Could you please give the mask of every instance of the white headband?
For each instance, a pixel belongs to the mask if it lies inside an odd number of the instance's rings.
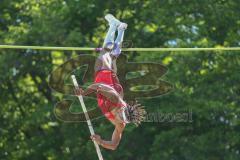
[[[125,111],[127,108],[128,107],[123,107],[122,115],[124,123],[125,122],[126,123],[130,123],[127,118],[125,112]]]

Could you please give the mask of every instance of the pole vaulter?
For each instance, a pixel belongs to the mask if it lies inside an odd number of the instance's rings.
[[[136,102],[128,103],[123,99],[124,95],[123,88],[121,85],[117,76],[117,67],[116,62],[118,57],[121,53],[121,48],[123,40],[125,30],[127,29],[127,24],[120,21],[110,14],[106,14],[105,18],[108,22],[109,28],[104,41],[102,49],[100,51],[99,55],[96,59],[95,64],[95,74],[94,83],[88,86],[85,91],[81,88],[75,89],[75,93],[78,97],[87,95],[95,92],[97,95],[97,99],[98,105],[101,110],[103,114],[115,127],[112,136],[110,140],[103,140],[100,135],[96,135],[91,131],[91,139],[96,143],[104,148],[111,150],[116,150],[121,140],[123,132],[127,123],[132,123],[138,126],[145,119],[146,113],[145,109],[141,105]],[[115,40],[115,33],[117,30],[117,36]],[[88,120],[90,118],[87,116]]]

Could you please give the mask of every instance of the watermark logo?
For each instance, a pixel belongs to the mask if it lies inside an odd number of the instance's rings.
[[[180,112],[156,112],[148,113],[144,122],[161,123],[191,123],[193,122],[192,111],[190,108],[188,111]]]
[[[49,86],[55,91],[64,95],[73,98],[64,99],[60,100],[55,106],[54,110],[55,116],[59,119],[63,121],[70,122],[85,122],[85,117],[83,112],[71,112],[70,109],[73,104],[77,99],[74,94],[74,87],[71,80],[71,76],[72,74],[76,75],[77,80],[81,87],[85,88],[94,82],[94,67],[95,61],[97,57],[90,55],[82,55],[75,58],[69,60],[64,63],[57,68],[50,74],[49,79]],[[150,98],[160,96],[169,92],[173,89],[173,85],[170,83],[161,79],[162,76],[167,73],[168,68],[162,65],[163,64],[148,62],[128,62],[126,55],[121,54],[118,58],[117,63],[118,73],[117,73],[119,81],[123,88],[124,92],[124,99],[128,101],[140,98]],[[90,119],[95,119],[103,116],[100,109],[97,106],[92,108],[88,108],[88,104],[87,106]],[[126,46],[132,45],[130,41],[122,44]],[[92,94],[84,98],[97,98]]]

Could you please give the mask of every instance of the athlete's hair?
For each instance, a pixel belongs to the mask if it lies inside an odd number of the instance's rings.
[[[128,119],[130,123],[134,123],[137,126],[141,124],[141,122],[145,120],[147,112],[146,111],[144,108],[144,106],[143,106],[136,101],[134,102],[132,101],[127,107],[126,113],[127,117],[127,119]]]

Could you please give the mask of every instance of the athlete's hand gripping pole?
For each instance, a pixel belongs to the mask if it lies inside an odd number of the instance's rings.
[[[81,104],[83,111],[85,115],[85,117],[87,121],[87,122],[91,135],[95,135],[92,124],[89,117],[88,113],[86,109],[86,107],[84,103],[82,95],[78,95],[78,98]],[[94,141],[93,140],[96,149],[99,160],[103,160],[103,158],[101,152],[101,151],[98,144]],[[74,85],[76,89],[79,87],[75,76],[76,75],[72,75],[71,77]]]

